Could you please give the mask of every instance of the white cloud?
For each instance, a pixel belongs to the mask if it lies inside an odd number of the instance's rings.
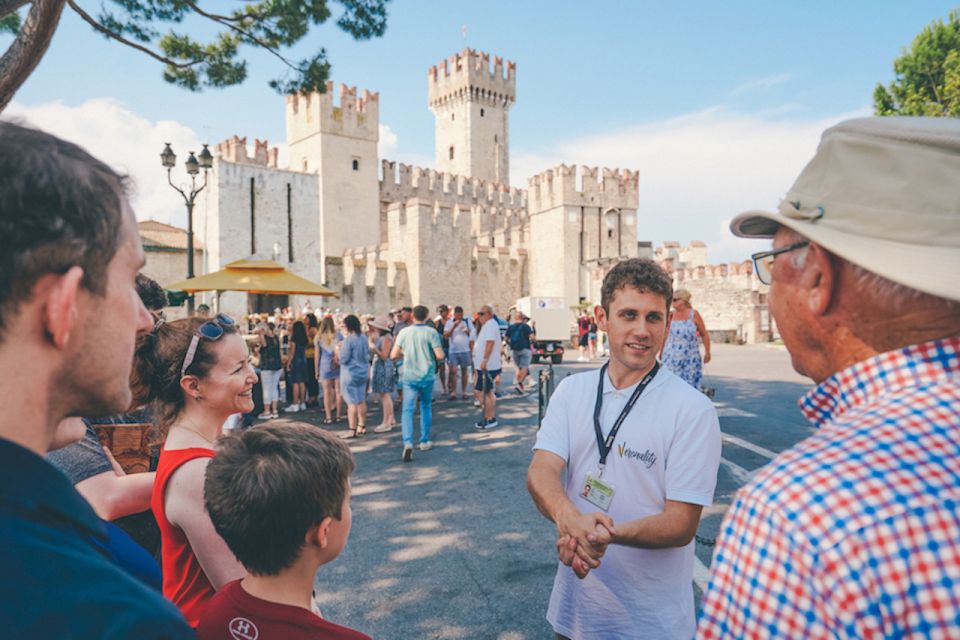
[[[433,158],[425,155],[405,152],[400,148],[399,139],[396,133],[391,129],[389,125],[379,124],[379,137],[378,150],[379,158],[383,160],[389,160],[420,167],[434,167]]]
[[[59,101],[33,106],[27,106],[14,102],[4,112],[4,119],[19,119],[33,126],[77,144],[118,171],[130,175],[134,184],[132,203],[139,219],[153,219],[181,226],[186,226],[185,207],[181,196],[169,187],[159,156],[165,142],[170,142],[178,157],[178,165],[173,174],[175,183],[187,179],[181,165],[188,151],[200,152],[199,138],[191,128],[175,121],[166,120],[152,122],[133,112],[117,101],[109,98],[94,98],[72,107]]]
[[[640,169],[638,238],[659,244],[666,240],[677,240],[685,244],[695,239],[707,242],[711,262],[740,261],[767,244],[734,238],[725,226],[731,217],[744,210],[774,208],[814,152],[824,129],[845,118],[868,115],[866,111],[806,121],[775,119],[766,114],[739,114],[712,107],[703,111],[632,127],[606,134],[561,141],[545,152],[533,153],[517,152],[511,160],[512,178],[515,184],[526,186],[526,178],[561,163]]]
[[[748,81],[743,83],[732,90],[729,95],[732,97],[751,91],[760,90],[765,90],[784,83],[792,77],[790,73],[784,73],[760,78]]]

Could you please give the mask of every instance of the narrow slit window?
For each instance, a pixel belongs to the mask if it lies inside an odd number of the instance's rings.
[[[455,153],[454,146],[450,146],[449,149],[449,160],[453,160],[455,156]]]

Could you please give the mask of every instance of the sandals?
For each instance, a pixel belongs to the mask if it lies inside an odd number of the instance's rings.
[[[325,418],[322,423],[324,425],[330,425],[334,424],[334,420],[331,418]]]
[[[357,438],[361,436],[356,429],[352,429],[347,433],[339,435],[340,439],[353,439]]]
[[[355,437],[361,437],[365,435],[366,433],[366,429],[365,425],[358,425],[358,426],[355,433]]]
[[[389,432],[396,427],[396,424],[391,424],[387,425],[381,425],[372,429],[376,433],[384,433]]]

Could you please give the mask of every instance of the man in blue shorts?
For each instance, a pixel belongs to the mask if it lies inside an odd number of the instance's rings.
[[[467,400],[467,391],[471,361],[471,354],[474,348],[476,337],[476,331],[471,320],[464,316],[463,308],[459,305],[454,307],[453,316],[446,321],[444,335],[449,343],[449,379],[448,390],[450,400],[455,399],[457,391],[457,376],[459,371],[461,382],[460,400]]]

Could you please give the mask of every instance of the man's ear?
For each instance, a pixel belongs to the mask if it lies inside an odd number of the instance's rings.
[[[331,516],[327,516],[317,525],[308,530],[305,537],[305,543],[308,545],[314,545],[322,549],[328,545],[328,539],[329,529],[333,519]]]
[[[815,243],[811,243],[807,251],[806,263],[802,271],[800,283],[807,292],[806,304],[813,315],[823,315],[829,310],[834,296],[834,287],[837,280],[837,265],[830,253]]]
[[[42,319],[44,331],[57,349],[64,349],[67,344],[74,329],[79,315],[77,307],[77,296],[84,273],[82,267],[72,266],[65,274],[46,276],[40,286],[36,289],[43,298],[42,309]]]
[[[596,313],[596,319],[598,327],[601,331],[607,331],[607,321],[606,310],[601,306]]]

